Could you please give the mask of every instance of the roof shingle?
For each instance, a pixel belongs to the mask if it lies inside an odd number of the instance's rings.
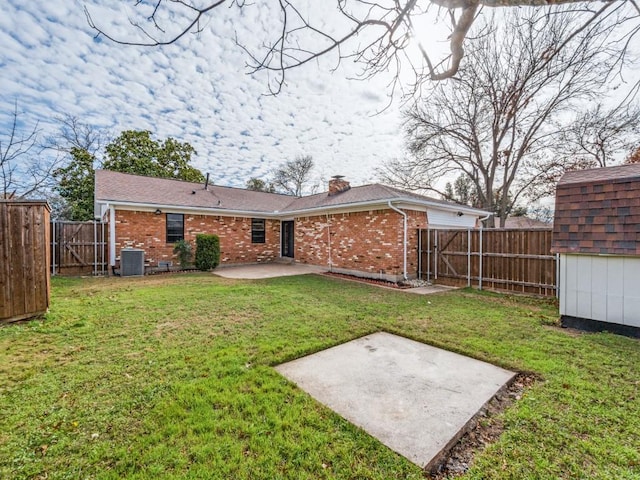
[[[206,191],[203,184],[170,179],[147,177],[102,170],[97,170],[95,174],[95,199],[99,202],[116,202],[155,205],[169,205],[179,207],[200,208],[269,214],[295,212],[373,202],[383,202],[397,200],[406,200],[428,205],[441,205],[446,208],[462,208],[484,215],[483,211],[441,200],[435,199],[379,184],[374,184],[355,187],[331,196],[326,192],[302,197],[254,191],[236,188],[210,185]]]
[[[640,164],[629,164],[602,168],[598,168],[582,170],[570,171],[564,174],[559,181],[557,185],[561,185],[596,182],[602,184],[611,181],[617,182],[636,178],[640,179]]]
[[[558,184],[556,192],[556,204],[553,230],[552,251],[556,253],[576,253],[640,255],[640,165],[634,164],[582,171],[569,172],[563,176]]]
[[[204,184],[168,179],[140,176],[105,170],[96,170],[95,175],[95,200],[158,205],[171,205],[179,207],[204,208],[212,208],[237,211],[249,211],[267,213],[282,210],[295,198],[287,195],[276,194],[211,185],[205,190]]]

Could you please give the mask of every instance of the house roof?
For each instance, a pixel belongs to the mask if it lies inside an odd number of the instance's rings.
[[[203,184],[167,179],[140,176],[98,169],[95,174],[95,201],[101,203],[105,202],[138,205],[183,207],[197,209],[209,209],[221,212],[225,211],[280,215],[307,212],[359,205],[376,204],[391,201],[399,201],[450,210],[463,211],[472,215],[485,216],[487,212],[469,207],[420,195],[379,184],[374,184],[354,187],[334,195],[328,195],[327,192],[301,197],[210,185],[206,191]]]
[[[283,209],[294,200],[292,196],[210,185],[205,191],[204,183],[196,183],[170,179],[140,176],[105,170],[95,170],[95,200],[101,202],[140,204],[196,208],[214,208],[218,210],[249,211],[260,213],[270,213]]]
[[[571,172],[566,173],[559,181],[556,192],[556,204],[553,231],[552,252],[560,253],[640,255],[640,165],[632,164],[612,167]]]
[[[307,211],[311,210],[359,204],[378,203],[392,201],[401,201],[450,209],[463,210],[481,215],[486,212],[465,206],[417,194],[381,184],[370,184],[351,188],[334,195],[328,195],[327,192],[296,198],[285,210],[289,212]]]

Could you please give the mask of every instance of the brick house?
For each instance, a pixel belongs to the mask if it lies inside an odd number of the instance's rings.
[[[560,254],[560,312],[562,325],[590,330],[608,330],[640,337],[640,164],[619,166],[568,172],[559,181],[556,192],[556,202],[552,246],[552,252]]]
[[[193,241],[198,233],[216,233],[220,238],[222,264],[270,262],[283,257],[302,263],[324,266],[336,272],[387,279],[393,281],[416,276],[418,259],[417,244],[417,229],[427,227],[427,222],[438,227],[476,227],[480,217],[486,217],[489,213],[474,208],[434,199],[378,184],[353,187],[341,177],[332,178],[327,192],[301,197],[252,191],[243,189],[132,175],[98,169],[95,175],[96,216],[109,223],[109,239],[110,265],[115,268],[119,264],[121,248],[144,249],[146,265],[153,267],[175,261],[172,244],[179,239]]]

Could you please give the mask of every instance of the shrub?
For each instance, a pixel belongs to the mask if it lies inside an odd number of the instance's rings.
[[[196,237],[196,242],[195,265],[199,270],[206,271],[216,268],[218,266],[220,259],[220,249],[219,238],[217,235],[209,234],[198,234]]]
[[[182,268],[186,268],[190,265],[192,256],[192,244],[183,239],[175,243],[174,246],[173,253],[177,254],[179,263]]]

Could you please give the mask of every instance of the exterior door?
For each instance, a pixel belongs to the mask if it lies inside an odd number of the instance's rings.
[[[281,247],[282,257],[294,258],[294,221],[281,221]]]

